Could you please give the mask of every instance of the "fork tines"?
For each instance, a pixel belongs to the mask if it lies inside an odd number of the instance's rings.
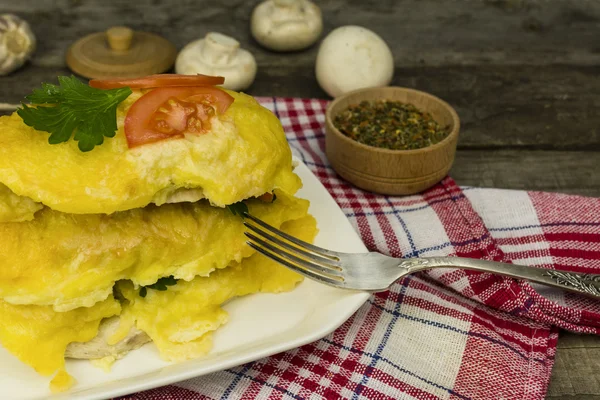
[[[250,241],[246,242],[258,252],[287,267],[307,277],[330,285],[339,286],[342,281],[340,259],[335,252],[315,246],[294,237],[271,226],[257,218],[245,213],[244,225],[253,232],[244,232]]]

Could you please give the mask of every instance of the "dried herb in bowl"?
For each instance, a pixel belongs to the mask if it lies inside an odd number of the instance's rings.
[[[450,134],[450,126],[444,127],[437,123],[429,113],[423,112],[412,104],[404,103],[397,101],[377,100],[379,101],[363,101],[359,104],[352,106],[335,116],[333,123],[340,132],[354,140],[366,145],[394,150],[407,150],[423,148],[440,142]]]

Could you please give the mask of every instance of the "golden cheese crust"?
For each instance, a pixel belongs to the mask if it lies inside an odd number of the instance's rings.
[[[111,215],[95,214],[76,215],[63,213],[46,208],[38,212],[32,221],[8,223],[0,223],[0,298],[12,304],[52,305],[57,311],[65,311],[83,306],[89,307],[109,296],[116,281],[129,278],[135,285],[150,285],[162,277],[173,275],[177,279],[190,280],[197,276],[204,276],[252,254],[253,250],[246,243],[242,218],[232,214],[229,209],[212,207],[206,200],[194,203],[167,204],[120,212]],[[252,214],[275,226],[280,226],[283,222],[305,216],[308,210],[308,201],[276,191],[277,199],[269,204],[255,198],[246,202]]]
[[[165,291],[152,291],[144,298],[139,297],[130,281],[119,282],[118,289],[128,301],[124,304],[121,319],[121,335],[126,335],[133,325],[146,333],[157,347],[162,358],[169,361],[181,361],[205,355],[212,348],[212,333],[228,321],[228,314],[221,306],[232,298],[259,292],[270,293],[278,293],[292,290],[303,279],[300,275],[257,253],[241,262],[213,273],[208,277],[198,277],[191,281],[179,283]],[[311,215],[284,223],[280,229],[307,242],[312,242],[317,232],[315,219]],[[112,341],[117,341],[122,338],[118,331]]]
[[[2,319],[0,326],[0,341],[4,347],[23,362],[31,366],[39,373],[46,376],[56,373],[51,383],[53,391],[67,390],[74,382],[65,368],[65,356],[69,343],[77,342],[78,352],[90,357],[95,354],[101,357],[108,353],[112,361],[125,354],[111,354],[115,349],[114,345],[123,341],[133,330],[145,332],[157,347],[162,358],[172,361],[180,361],[205,355],[212,348],[212,336],[215,330],[227,322],[228,316],[222,305],[233,298],[259,292],[276,293],[291,290],[302,280],[301,276],[259,254],[255,254],[231,266],[214,272],[208,277],[197,277],[188,282],[179,282],[165,291],[149,290],[145,298],[140,297],[138,291],[130,281],[121,281],[116,285],[119,301],[110,296],[105,300],[90,307],[81,307],[63,312],[57,312],[50,306],[28,305],[14,305],[0,300],[0,312]],[[280,228],[286,232],[311,243],[317,233],[316,222],[312,216],[308,215],[301,218],[285,222]],[[118,325],[111,335],[95,336],[102,333],[101,324],[114,324]],[[125,352],[133,350],[141,345],[143,341],[132,346],[117,346],[120,351]]]
[[[291,152],[279,120],[250,96],[229,91],[235,100],[225,114],[211,121],[212,131],[201,135],[188,135],[183,139],[165,140],[128,149],[123,128],[124,119],[129,108],[143,94],[138,90],[118,106],[117,117],[119,128],[114,138],[106,138],[103,144],[88,152],[80,152],[75,141],[53,145],[47,144],[48,134],[27,126],[16,113],[0,118],[0,182],[17,195],[26,197],[59,211],[72,214],[109,213],[143,207],[151,203],[164,204],[175,194],[190,188],[200,197],[208,199],[213,205],[221,207],[277,189],[294,194],[302,184],[292,170]]]
[[[293,170],[290,149],[278,119],[249,96],[229,91],[235,100],[225,114],[211,119],[211,132],[129,148],[122,128],[127,111],[144,92],[137,90],[117,108],[117,134],[90,152],[80,152],[75,141],[53,145],[48,144],[48,134],[26,126],[17,114],[0,118],[0,316],[0,343],[11,353],[43,375],[54,375],[50,387],[57,391],[65,390],[75,382],[65,369],[65,351],[70,343],[83,341],[84,356],[103,353],[85,346],[107,346],[115,359],[132,347],[113,346],[133,332],[143,332],[144,340],[150,337],[164,359],[176,361],[201,356],[210,350],[212,333],[227,321],[228,315],[221,306],[232,298],[258,292],[278,292],[292,290],[302,277],[256,253],[247,243],[242,218],[224,206],[244,200],[251,214],[306,241],[312,241],[317,231],[315,219],[308,214],[309,202],[294,196],[302,184]],[[164,291],[147,288],[145,297],[140,295],[140,286],[151,286],[161,278],[173,276],[178,282]],[[118,319],[119,327],[109,338],[98,328]],[[272,202],[255,198],[271,191],[275,196]]]

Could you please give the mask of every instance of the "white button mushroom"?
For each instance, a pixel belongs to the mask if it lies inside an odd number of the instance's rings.
[[[22,19],[12,14],[4,14],[0,16],[0,75],[6,75],[22,66],[31,56],[35,50],[36,44],[36,39],[30,28],[28,23]]]
[[[202,39],[194,41],[188,44],[181,50],[176,59],[175,68],[176,73],[189,75],[200,74],[223,76],[225,80],[223,87],[237,91],[245,89],[251,85],[254,80],[257,69],[256,62],[253,55],[249,52],[240,48],[240,43],[233,38],[220,33],[210,32]]]
[[[391,51],[383,39],[373,32],[363,27],[355,26],[343,26],[332,31],[322,42],[318,51],[315,69],[317,80],[322,89],[333,97],[358,89],[370,87],[386,86],[391,82],[394,70],[394,63]]]
[[[251,32],[255,39],[264,47],[277,51],[292,51],[306,48],[315,43],[322,31],[323,26],[321,12],[318,6],[307,0],[267,0],[258,5],[254,10],[251,19]]]

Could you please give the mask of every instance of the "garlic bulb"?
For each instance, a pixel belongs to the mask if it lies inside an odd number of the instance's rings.
[[[36,44],[36,39],[30,28],[28,23],[22,19],[12,14],[4,14],[0,16],[0,75],[6,75],[22,66],[31,56],[35,50]]]
[[[323,25],[321,12],[318,6],[307,0],[267,0],[258,5],[254,10],[251,19],[251,32],[255,39],[264,47],[278,51],[291,51],[303,49],[315,43],[322,31]]]
[[[386,86],[391,82],[394,70],[394,61],[391,51],[385,42],[375,33],[365,28],[358,26],[343,26],[332,31],[322,42],[318,51],[315,70],[318,83],[331,97],[336,97],[353,90],[370,87]]]
[[[245,89],[251,85],[254,80],[257,68],[254,56],[249,52],[240,48],[240,42],[230,37],[219,33],[211,32],[202,39],[194,41],[188,44],[181,50],[176,59],[175,68],[176,73],[189,75],[198,73],[208,75],[223,76],[225,80],[223,87],[237,91]]]

